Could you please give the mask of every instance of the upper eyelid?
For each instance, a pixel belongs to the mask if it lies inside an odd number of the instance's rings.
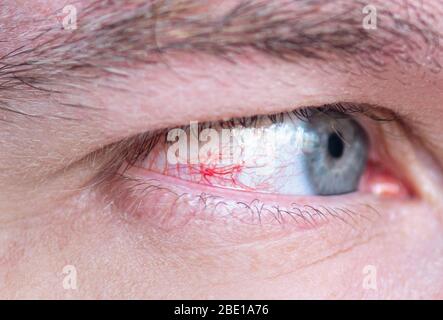
[[[336,103],[332,103],[319,106],[307,106],[296,108],[290,111],[263,115],[258,115],[246,117],[237,117],[229,120],[211,121],[202,124],[204,128],[209,127],[213,124],[228,123],[233,121],[241,124],[247,120],[251,120],[251,124],[260,117],[268,117],[272,120],[275,119],[278,123],[278,119],[282,119],[285,114],[292,116],[302,121],[306,121],[313,116],[315,112],[321,112],[327,114],[332,117],[335,115],[360,115],[377,122],[388,122],[397,121],[402,118],[398,113],[383,107],[376,105],[364,103],[344,102],[338,102]],[[179,128],[185,128],[188,126],[179,126]]]

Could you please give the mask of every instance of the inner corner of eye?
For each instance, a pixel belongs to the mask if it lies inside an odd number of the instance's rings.
[[[301,119],[290,113],[268,116],[239,119],[225,122],[206,124],[192,123],[187,127],[168,130],[162,143],[157,143],[143,163],[143,169],[199,185],[254,192],[301,196],[317,195],[321,196],[340,195],[358,191],[375,194],[379,196],[402,197],[409,195],[408,188],[380,161],[372,158],[372,149],[379,145],[378,141],[369,141],[368,137],[373,135],[350,115],[339,117],[331,117],[326,114],[313,112],[308,119]]]
[[[412,190],[396,173],[389,169],[382,163],[369,159],[367,165],[365,172],[363,174],[359,184],[359,190],[363,192],[369,193],[384,197],[407,198],[412,197]]]

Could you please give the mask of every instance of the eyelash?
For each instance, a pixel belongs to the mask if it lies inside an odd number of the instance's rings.
[[[148,219],[151,226],[170,231],[183,226],[192,220],[201,221],[212,220],[216,211],[217,218],[226,224],[239,223],[251,226],[255,225],[266,226],[277,226],[282,225],[291,226],[297,230],[305,230],[314,228],[333,220],[340,222],[358,230],[363,226],[358,223],[361,221],[374,223],[377,217],[381,216],[380,212],[369,204],[359,201],[352,201],[344,202],[339,206],[303,204],[293,202],[289,207],[283,207],[277,204],[268,204],[258,199],[254,199],[250,202],[242,201],[234,201],[226,197],[204,193],[196,195],[185,192],[178,193],[171,189],[163,187],[158,179],[140,179],[122,175],[117,186],[107,189],[107,193],[113,205],[119,207],[124,212],[123,219],[127,221],[136,223],[141,219]],[[191,209],[183,210],[192,203]],[[178,211],[181,214],[173,214]]]

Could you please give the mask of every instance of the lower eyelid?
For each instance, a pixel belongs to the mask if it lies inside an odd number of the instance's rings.
[[[124,176],[117,176],[116,180],[103,185],[110,189],[99,193],[109,198],[112,203],[110,207],[113,219],[127,232],[140,252],[150,255],[158,250],[164,256],[178,257],[178,263],[196,263],[200,265],[202,258],[217,259],[217,271],[236,266],[238,256],[251,263],[251,267],[262,265],[263,277],[272,277],[284,273],[293,272],[360,246],[377,241],[383,246],[395,233],[403,237],[410,229],[410,219],[413,214],[432,211],[422,200],[412,199],[383,198],[374,195],[357,193],[344,196],[322,197],[285,197],[253,194],[245,192],[218,190],[212,187],[196,186],[181,180],[134,167],[125,172]],[[319,215],[316,223],[308,223],[301,217],[298,224],[288,213],[294,202],[311,213],[320,210],[328,218],[322,220]],[[281,215],[274,209],[275,205],[279,206]],[[304,217],[309,220],[310,216],[306,213]]]
[[[383,198],[370,194],[355,193],[344,196],[320,197],[304,197],[282,196],[225,190],[218,190],[212,187],[194,186],[190,183],[138,168],[131,168],[117,185],[118,196],[112,196],[120,212],[125,212],[126,218],[138,225],[144,225],[168,232],[182,232],[190,227],[207,228],[223,237],[248,239],[252,233],[266,238],[284,233],[302,233],[326,228],[330,229],[345,228],[356,231],[363,231],[387,218],[384,211],[386,207],[399,207],[414,203],[413,199]],[[250,230],[246,232],[240,230]]]

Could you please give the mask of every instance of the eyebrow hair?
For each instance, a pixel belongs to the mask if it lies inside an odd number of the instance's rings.
[[[235,63],[237,57],[257,52],[269,57],[293,63],[300,63],[309,59],[317,61],[333,61],[346,70],[348,66],[357,65],[367,72],[377,73],[382,71],[389,62],[426,67],[438,72],[442,69],[439,62],[441,33],[434,29],[443,8],[400,0],[389,2],[398,6],[399,12],[392,12],[380,1],[374,1],[377,12],[377,30],[367,30],[361,26],[365,15],[361,12],[367,3],[360,0],[353,1],[339,0],[255,1],[242,0],[220,14],[216,5],[188,0],[169,1],[165,0],[140,1],[136,0],[96,0],[79,11],[78,30],[70,31],[52,27],[36,31],[24,46],[15,49],[0,58],[0,98],[11,89],[51,90],[51,84],[59,84],[67,79],[69,85],[76,81],[81,82],[105,75],[122,75],[124,70],[142,64],[156,64],[162,62],[162,56],[172,53],[188,53],[214,56]]]

